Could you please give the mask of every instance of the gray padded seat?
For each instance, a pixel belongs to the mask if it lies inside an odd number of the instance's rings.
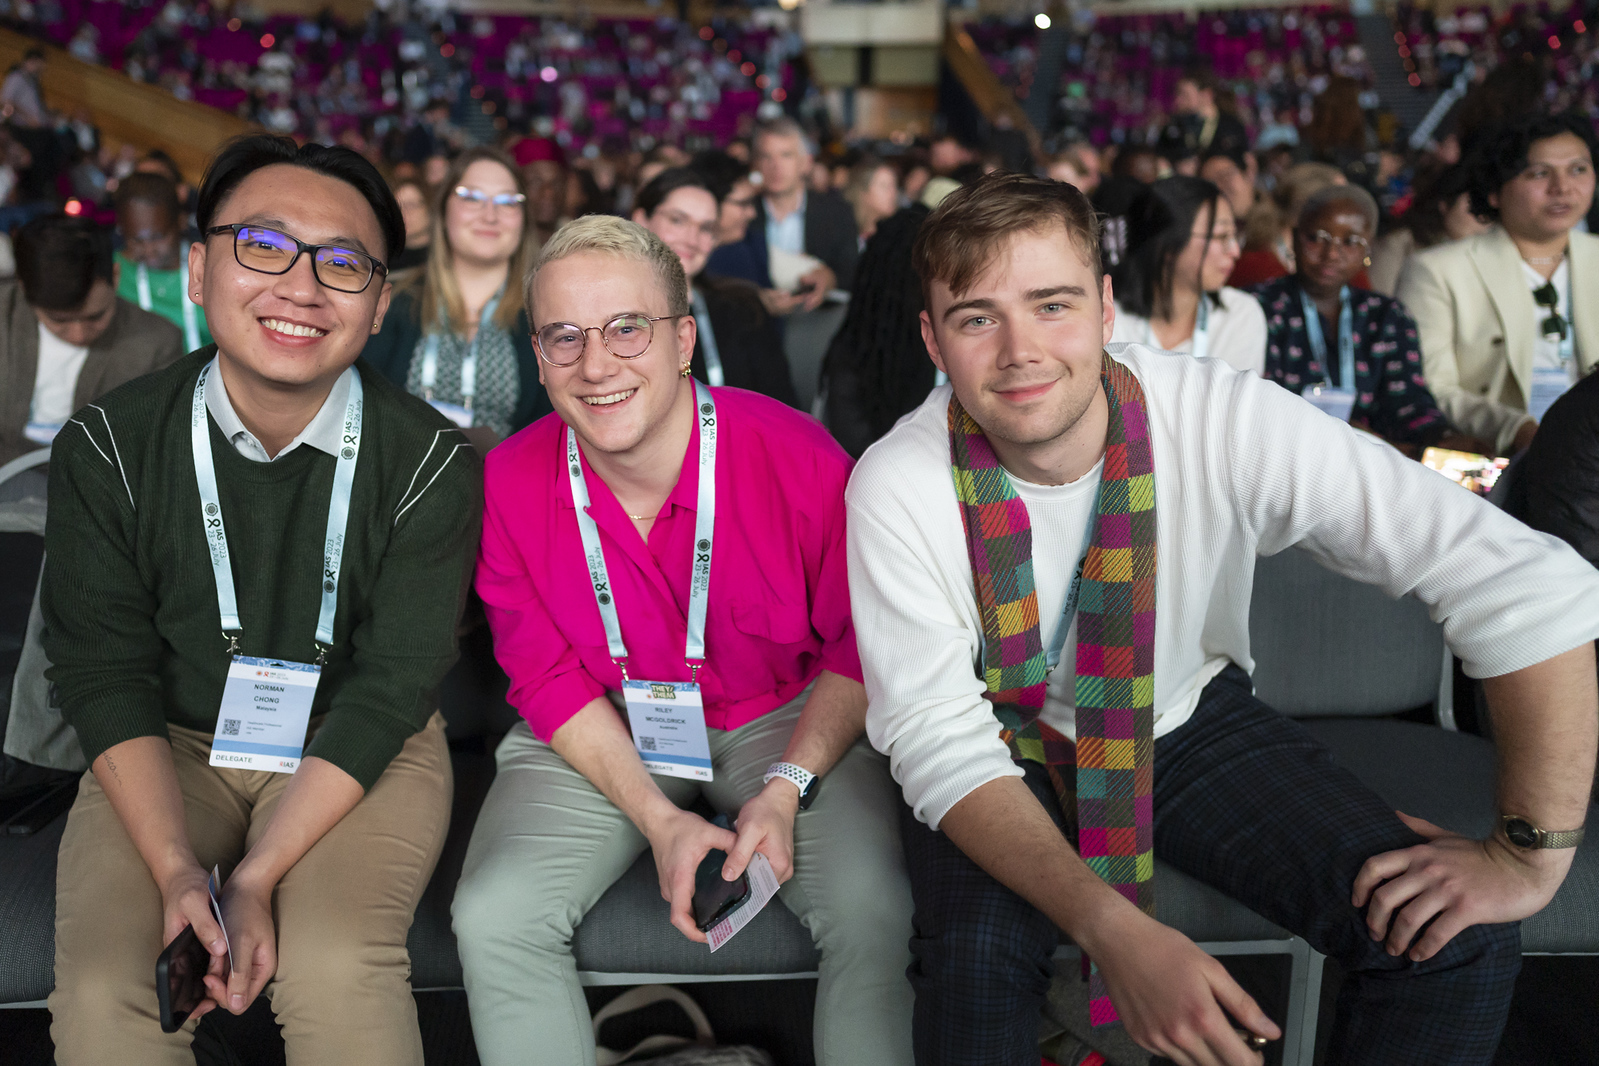
[[[67,821],[64,813],[39,832],[28,836],[0,835],[0,946],[0,1004],[27,1003],[45,1000],[53,986],[56,853]]]

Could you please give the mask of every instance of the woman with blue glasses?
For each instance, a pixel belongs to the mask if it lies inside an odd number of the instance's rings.
[[[507,155],[493,148],[479,147],[461,154],[445,176],[433,214],[433,234],[426,266],[395,278],[393,304],[380,333],[368,344],[365,357],[396,383],[426,400],[457,424],[484,450],[552,410],[538,376],[538,362],[520,295],[520,281],[531,259],[529,204],[521,171]]]

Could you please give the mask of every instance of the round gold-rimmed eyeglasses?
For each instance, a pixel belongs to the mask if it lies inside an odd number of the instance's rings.
[[[576,364],[582,357],[587,346],[587,334],[597,330],[604,348],[619,359],[633,359],[643,355],[653,341],[653,323],[687,317],[681,314],[653,317],[630,314],[616,317],[602,326],[583,327],[568,323],[549,323],[535,333],[535,346],[542,360],[555,367],[567,367]]]

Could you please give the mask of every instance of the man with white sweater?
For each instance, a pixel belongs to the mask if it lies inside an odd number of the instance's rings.
[[[993,175],[953,195],[924,223],[912,258],[927,296],[921,331],[933,361],[950,379],[863,457],[849,485],[851,597],[870,703],[867,728],[909,801],[903,836],[915,895],[915,1046],[918,1063],[1036,1063],[1037,1017],[1061,931],[1092,959],[1091,1018],[1121,1018],[1137,1042],[1182,1064],[1245,1066],[1279,1030],[1213,959],[1152,916],[1152,854],[1235,897],[1339,960],[1345,972],[1329,1061],[1374,1064],[1491,1062],[1519,966],[1519,921],[1546,906],[1567,872],[1586,812],[1599,722],[1592,641],[1599,636],[1599,575],[1565,545],[1535,532],[1270,383],[1224,364],[1109,342],[1115,313],[1090,204],[1071,187],[1018,175]],[[1248,613],[1255,558],[1296,544],[1339,573],[1426,601],[1470,675],[1484,679],[1500,745],[1499,811],[1518,822],[1478,842],[1394,812],[1296,725],[1252,697]],[[1326,455],[1342,456],[1339,477],[1324,477]]]

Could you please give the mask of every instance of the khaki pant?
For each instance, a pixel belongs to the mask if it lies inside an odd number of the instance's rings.
[[[580,773],[519,721],[496,750],[498,772],[476,823],[452,909],[479,1058],[485,1066],[591,1066],[597,1060],[592,1024],[571,948],[572,934],[586,913],[649,845],[639,829]],[[905,976],[910,957],[912,900],[898,830],[899,792],[882,757],[862,737],[826,776],[812,808],[797,815],[794,828],[795,872],[778,896],[806,927],[822,952],[814,1022],[815,1056],[820,1066],[911,1066],[912,990]],[[671,801],[684,808],[702,794],[719,810],[733,815],[762,788],[765,768],[781,758],[810,690],[735,731],[708,730],[715,780],[707,783],[660,775],[653,779]]]
[[[407,933],[448,831],[452,777],[442,717],[436,713],[422,731],[410,738],[367,795],[284,876],[274,894],[279,965],[265,992],[281,1025],[290,1065],[423,1064],[422,1048],[411,990]],[[172,1035],[161,1033],[154,980],[155,961],[162,950],[162,895],[92,772],[84,776],[60,846],[57,883],[55,989],[49,1000],[57,1062],[64,1066],[117,1064],[192,1066],[193,1021]],[[224,878],[261,836],[292,774],[209,767],[210,735],[170,726],[173,753],[191,844],[202,867],[221,866]]]

